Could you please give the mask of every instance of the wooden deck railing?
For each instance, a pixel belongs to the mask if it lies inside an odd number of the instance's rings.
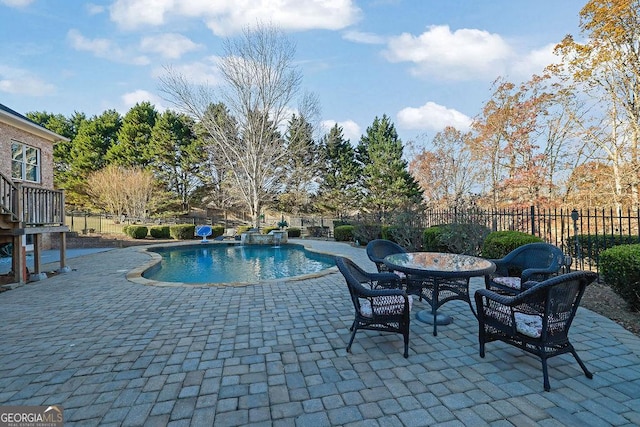
[[[0,213],[9,215],[11,222],[22,223],[17,227],[52,226],[57,226],[64,225],[64,192],[59,190],[49,190],[26,184],[16,183],[0,173]]]
[[[0,174],[0,214],[9,215],[12,222],[18,222],[20,219],[17,213],[19,211],[18,196],[19,191],[16,184],[1,173]]]

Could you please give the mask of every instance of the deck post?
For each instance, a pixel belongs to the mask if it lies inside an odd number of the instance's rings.
[[[47,275],[41,271],[42,269],[41,257],[42,247],[42,234],[38,233],[33,235],[34,243],[34,271],[30,275],[30,280],[37,281],[43,280],[47,278]]]
[[[60,240],[60,249],[59,247],[60,254],[59,259],[60,257],[60,268],[58,269],[58,273],[64,273],[69,272],[71,271],[70,267],[66,266],[66,232],[61,232],[59,242]]]
[[[27,280],[26,251],[22,244],[22,235],[14,235],[13,238],[12,267],[16,282],[20,284],[25,284]]]

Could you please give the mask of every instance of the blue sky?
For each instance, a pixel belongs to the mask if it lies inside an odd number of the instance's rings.
[[[160,110],[170,107],[158,91],[158,78],[169,65],[194,81],[215,81],[215,60],[222,52],[222,42],[258,20],[271,23],[286,31],[297,47],[297,63],[303,74],[303,88],[318,95],[323,125],[341,124],[346,137],[356,142],[376,116],[389,115],[404,142],[429,140],[446,125],[452,125],[464,130],[490,96],[491,83],[500,75],[514,82],[524,81],[554,61],[551,48],[567,34],[578,36],[579,12],[587,0],[216,0],[117,0],[86,2],[78,0],[0,0],[0,103],[19,112],[43,111],[70,116],[75,110],[91,116],[113,108],[124,114],[137,102],[150,101]]]

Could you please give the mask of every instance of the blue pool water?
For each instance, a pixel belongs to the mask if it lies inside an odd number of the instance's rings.
[[[198,246],[153,248],[162,258],[161,263],[142,274],[147,279],[169,282],[198,283],[218,283],[251,282],[284,278],[316,273],[335,265],[333,257],[312,252],[305,250],[303,246],[286,244],[276,247],[265,245],[247,245],[205,244]]]

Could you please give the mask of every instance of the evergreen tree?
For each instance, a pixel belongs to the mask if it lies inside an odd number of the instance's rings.
[[[335,124],[323,138],[321,142],[321,147],[323,154],[323,160],[321,168],[321,180],[319,188],[318,203],[322,210],[339,217],[347,216],[350,210],[357,208],[359,197],[358,177],[360,176],[360,168],[355,159],[355,151],[349,140],[345,140],[343,136],[343,129]]]
[[[71,161],[71,151],[73,140],[77,134],[80,124],[87,119],[83,113],[75,113],[71,118],[67,118],[61,114],[56,114],[44,112],[28,112],[26,117],[49,130],[69,139],[69,141],[60,140],[54,146],[53,152],[54,160],[54,183],[57,188],[64,188],[67,180]]]
[[[285,135],[285,142],[290,154],[288,161],[284,166],[285,172],[284,189],[278,200],[279,210],[290,213],[308,212],[309,208],[309,194],[317,190],[316,182],[318,174],[320,155],[318,147],[313,137],[313,127],[305,118],[294,114],[289,121],[287,131]]]
[[[91,205],[86,193],[85,184],[89,173],[99,170],[106,165],[106,151],[117,141],[117,134],[122,124],[122,118],[116,110],[107,110],[99,116],[95,116],[81,123],[76,136],[73,140],[70,152],[70,160],[68,174],[63,187],[67,190],[66,199],[67,203],[72,205],[87,206]]]
[[[188,116],[171,111],[166,111],[159,116],[152,131],[150,153],[152,154],[153,160],[150,166],[157,179],[163,183],[167,191],[171,193],[180,201],[180,210],[187,211],[189,207],[189,197],[198,186],[200,181],[197,177],[200,169],[205,165],[206,153],[203,149],[202,141],[197,138],[194,129],[194,122]]]
[[[137,104],[128,111],[123,120],[122,125],[118,132],[117,139],[117,143],[112,145],[107,152],[107,162],[122,166],[133,167],[137,166],[146,167],[152,161],[151,140],[151,134],[157,118],[158,114],[153,105],[148,102],[143,102]]]
[[[403,145],[397,134],[394,126],[385,114],[381,119],[376,117],[372,125],[366,129],[366,134],[362,136],[356,150],[356,157],[362,169],[361,184],[363,192],[362,208],[366,211],[376,214],[381,221],[387,215],[399,210],[405,210],[422,202],[422,191],[417,182],[408,171],[408,164],[403,158]]]

